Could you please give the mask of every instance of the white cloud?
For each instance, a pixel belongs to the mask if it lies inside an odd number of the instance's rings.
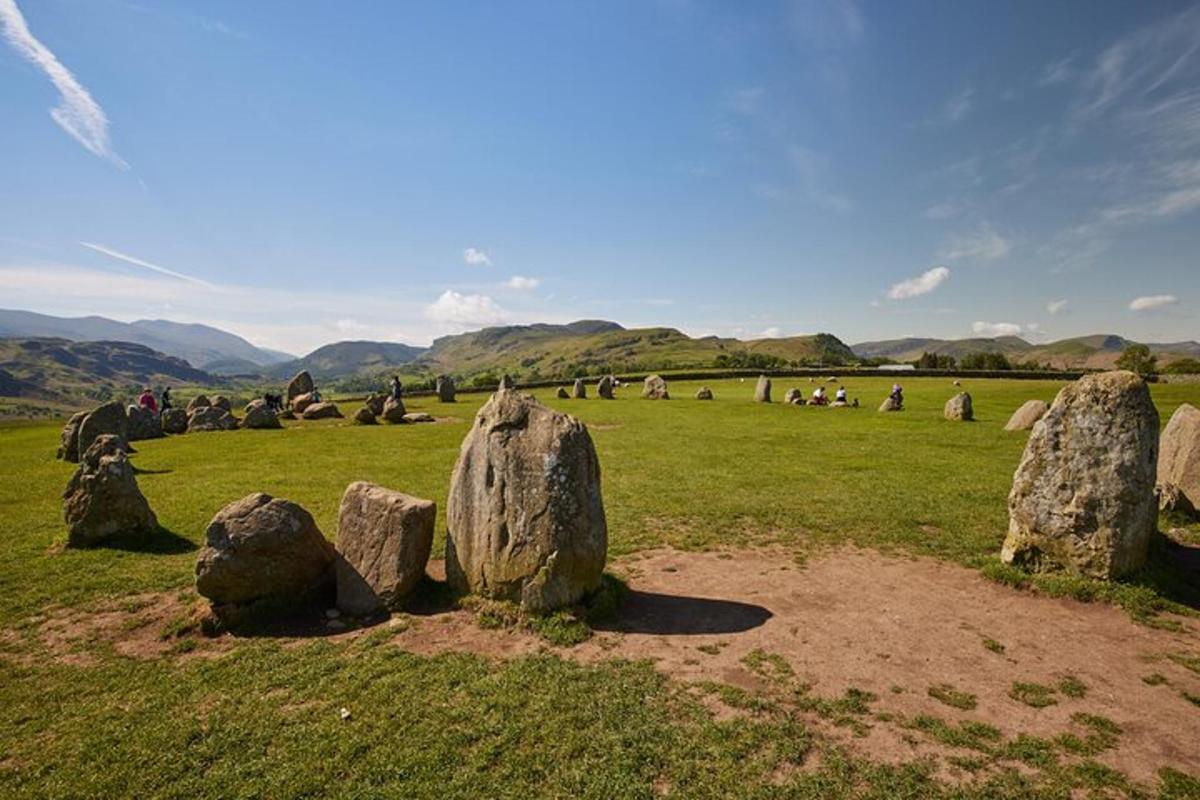
[[[920,276],[896,283],[888,290],[888,298],[896,300],[906,299],[930,293],[948,279],[950,275],[950,270],[942,265],[926,271]]]
[[[1047,312],[1053,315],[1059,314],[1067,309],[1068,301],[1064,299],[1051,301],[1046,306]]]
[[[103,110],[86,89],[46,46],[32,35],[15,0],[0,0],[0,16],[4,37],[17,52],[44,72],[60,94],[60,104],[50,111],[51,118],[65,131],[90,152],[109,161],[121,169],[128,169],[128,165],[113,149],[109,139],[107,118]]]
[[[531,290],[537,288],[541,283],[540,279],[530,277],[526,277],[518,275],[514,275],[505,282],[505,287],[516,290]]]
[[[474,266],[492,266],[492,262],[488,255],[482,250],[472,247],[468,247],[463,252],[463,259],[464,263]]]
[[[1044,87],[1065,83],[1071,80],[1075,74],[1074,62],[1078,54],[1073,53],[1064,59],[1046,64],[1042,70],[1036,82],[1037,86]]]
[[[207,282],[169,269],[117,251],[103,245],[81,241],[79,244],[84,247],[122,261],[151,270],[158,273],[200,285],[209,286]]]
[[[432,303],[425,308],[425,316],[432,321],[457,325],[484,325],[501,323],[507,321],[509,314],[490,297],[479,294],[464,294],[451,290],[446,290]]]
[[[943,247],[940,258],[950,261],[963,260],[986,261],[994,260],[1005,257],[1011,250],[1011,242],[985,223],[977,230],[970,233],[951,236]]]
[[[972,325],[972,332],[978,335],[988,337],[1009,336],[1015,336],[1021,334],[1023,330],[1022,325],[1016,323],[975,321]]]
[[[781,338],[782,333],[781,327],[773,326],[767,328],[760,333],[758,338],[771,339]]]
[[[1175,295],[1167,294],[1162,295],[1144,296],[1136,298],[1130,302],[1129,309],[1135,311],[1148,311],[1160,309],[1177,303],[1178,299]]]

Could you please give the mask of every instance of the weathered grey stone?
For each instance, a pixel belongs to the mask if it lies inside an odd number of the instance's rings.
[[[286,389],[286,403],[291,404],[297,396],[311,393],[315,387],[312,377],[308,371],[301,371],[294,376],[289,382]]]
[[[186,432],[188,428],[188,415],[185,409],[181,408],[170,408],[163,412],[161,416],[161,422],[164,432],[168,434],[181,434]]]
[[[214,431],[226,431],[235,430],[238,426],[237,420],[230,412],[215,406],[206,406],[197,409],[189,415],[187,428],[188,432]]]
[[[364,405],[355,412],[353,419],[356,424],[367,425],[373,425],[377,424],[376,416],[369,407]]]
[[[888,396],[884,401],[879,408],[879,412],[897,412],[903,409],[893,396]]]
[[[439,401],[444,403],[455,402],[455,385],[452,377],[445,375],[439,375],[436,380],[435,387]]]
[[[302,418],[306,420],[313,420],[333,418],[343,418],[336,404],[332,402],[319,402],[307,405],[302,414]]]
[[[771,392],[772,382],[766,375],[760,375],[756,384],[754,398],[755,402],[771,403]]]
[[[586,383],[582,378],[578,378],[574,382],[572,393],[572,397],[575,399],[587,399],[587,394]]]
[[[403,401],[389,397],[385,402],[382,415],[384,420],[391,424],[399,424],[405,422],[404,418],[407,413]]]
[[[160,438],[164,435],[160,418],[158,415],[146,408],[135,405],[127,406],[127,421],[128,441],[137,441]]]
[[[265,400],[257,399],[247,404],[241,426],[248,429],[282,429],[277,413],[269,407]]]
[[[205,394],[200,394],[190,400],[186,407],[187,411],[189,415],[200,408],[209,407],[212,405],[211,400]]]
[[[57,454],[57,458],[73,463],[78,463],[80,454],[78,449],[80,428],[83,421],[87,416],[89,412],[84,411],[75,413],[66,423],[60,436],[60,446]]]
[[[99,544],[119,533],[143,533],[158,530],[157,519],[139,488],[122,440],[115,435],[102,434],[95,438],[80,460],[80,464],[67,486],[63,496],[64,515],[68,528],[68,546],[89,546]]]
[[[700,400],[713,400],[713,392],[709,387],[705,386],[697,390],[695,395],[695,399]]]
[[[303,415],[304,411],[311,405],[316,402],[311,392],[295,396],[291,402],[291,410],[298,415]]]
[[[215,395],[211,400],[211,404],[215,407],[221,408],[232,413],[232,407],[230,399],[223,395]]]
[[[446,559],[447,579],[455,589],[518,602],[529,611],[542,612],[574,603],[598,587],[606,559],[607,529],[601,492],[599,463],[589,433],[581,422],[514,391],[495,394],[481,410],[463,443],[452,478],[449,496]]]
[[[948,400],[944,407],[944,416],[947,420],[956,421],[974,421],[972,399],[969,393],[964,392],[960,392]]]
[[[603,376],[597,384],[597,395],[602,399],[614,399],[613,385],[614,381],[612,376]]]
[[[324,537],[310,514],[297,504],[262,493],[254,493],[223,508],[215,515],[206,532],[206,545],[199,554],[195,570],[197,592],[209,600],[218,616],[232,616],[241,607],[263,600],[300,601],[331,582],[335,549]]]
[[[1005,426],[1006,431],[1018,431],[1031,429],[1049,410],[1049,406],[1045,401],[1033,399],[1027,401],[1014,412]]]
[[[557,399],[570,399],[570,394],[565,387],[558,387],[556,394]]]
[[[499,390],[515,389],[515,383],[511,376],[507,374],[504,374],[499,382],[498,389]]]
[[[128,444],[128,422],[124,406],[119,402],[113,401],[99,406],[88,414],[80,424],[77,450],[81,457],[88,449],[96,438],[102,435],[113,435],[119,438],[126,452],[132,451]]]
[[[1193,511],[1200,508],[1200,410],[1190,404],[1184,403],[1176,409],[1162,433],[1157,468],[1157,481],[1164,486],[1176,487],[1179,494],[1186,503],[1176,501],[1172,507],[1185,511],[1189,505]]]
[[[1196,507],[1177,485],[1160,483],[1156,490],[1159,500],[1159,510],[1167,512],[1176,512],[1191,516],[1196,515],[1197,511]]]
[[[424,412],[414,412],[403,415],[402,421],[405,423],[431,423],[436,421],[432,415]]]
[[[355,482],[346,489],[339,508],[337,548],[339,555],[336,563],[337,607],[345,613],[364,615],[386,608],[399,609],[423,576],[432,548],[436,510],[436,503],[366,482]]]
[[[364,406],[371,410],[372,414],[377,417],[383,415],[386,402],[390,395],[376,394],[371,394],[365,399]]]
[[[648,399],[669,399],[669,394],[666,381],[660,375],[650,375],[645,379],[642,397]]]
[[[1009,499],[1010,526],[1001,554],[1003,562],[1038,571],[1061,570],[1103,579],[1115,579],[1143,565],[1150,538],[1156,527],[1158,507],[1154,491],[1158,444],[1158,415],[1144,380],[1130,372],[1120,371],[1089,375],[1063,388],[1044,418],[1034,428],[1015,476]]]

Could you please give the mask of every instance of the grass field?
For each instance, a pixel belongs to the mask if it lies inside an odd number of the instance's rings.
[[[8,797],[651,797],[670,792],[679,797],[1067,797],[1074,790],[1168,797],[1200,796],[1198,780],[1167,770],[1156,787],[1135,787],[1087,762],[989,773],[972,782],[945,784],[930,763],[884,766],[825,745],[792,709],[769,705],[753,716],[717,720],[691,694],[646,663],[609,662],[583,667],[551,653],[494,664],[473,655],[416,656],[389,645],[387,625],[351,642],[249,638],[219,658],[188,658],[186,646],[155,660],[125,657],[101,641],[75,643],[72,659],[43,654],[37,626],[63,609],[93,610],[157,592],[192,600],[192,568],[208,521],[224,504],[257,490],[288,498],[310,510],[327,536],[335,536],[337,504],[347,483],[365,479],[437,501],[440,510],[435,555],[442,550],[447,487],[459,444],[484,395],[462,395],[452,407],[419,397],[408,405],[445,419],[434,425],[358,427],[346,420],[291,424],[285,430],[198,434],[137,443],[138,480],[167,534],[90,551],[65,551],[59,496],[73,468],[54,459],[58,427],[44,424],[0,425],[0,716],[0,795]],[[839,410],[754,404],[752,381],[713,381],[714,402],[693,401],[696,383],[671,384],[671,402],[641,401],[631,386],[614,401],[557,401],[549,389],[534,394],[587,422],[600,456],[612,557],[666,545],[687,550],[781,545],[799,558],[841,544],[927,555],[977,568],[1009,583],[1023,580],[995,565],[1007,520],[1005,498],[1027,435],[1001,430],[1010,413],[1028,398],[1052,399],[1059,385],[1047,381],[969,381],[978,422],[944,422],[941,407],[955,390],[943,379],[905,379],[908,410],[898,415],[875,412],[891,381],[855,378],[846,385],[863,409]],[[1183,610],[1195,601],[1169,566],[1160,565],[1116,589],[1065,580],[1040,582],[1042,590],[1113,600],[1151,624],[1160,609]],[[1200,385],[1154,385],[1163,425],[1180,402],[1200,403]],[[810,750],[821,750],[820,769],[786,772]],[[807,379],[775,381],[776,400],[791,384],[811,392]],[[362,710],[346,722],[335,713],[341,705]],[[1196,525],[1183,527],[1185,537],[1200,538]]]

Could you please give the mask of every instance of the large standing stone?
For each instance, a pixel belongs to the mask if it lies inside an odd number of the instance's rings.
[[[308,420],[314,420],[332,418],[343,418],[336,404],[332,402],[320,402],[310,404],[305,408],[301,418]]]
[[[210,407],[212,404],[209,398],[205,394],[200,394],[190,400],[186,407],[188,415],[190,415],[197,410],[201,408]]]
[[[1131,372],[1120,371],[1086,376],[1062,389],[1046,415],[1034,429],[1015,475],[1009,499],[1010,525],[1001,555],[1003,562],[1041,571],[1058,569],[1104,579],[1117,578],[1143,565],[1151,535],[1156,527],[1158,509],[1154,491],[1158,444],[1158,415],[1144,381]]]
[[[377,419],[371,408],[364,405],[355,412],[353,419],[356,424],[367,425],[373,425],[377,424]]]
[[[364,405],[366,408],[370,409],[372,414],[377,417],[383,414],[385,405],[389,395],[375,394],[373,393],[366,398]]]
[[[159,416],[148,409],[137,405],[130,405],[127,409],[127,429],[129,441],[137,441],[157,438],[161,438],[164,434]]]
[[[455,385],[452,377],[445,375],[439,375],[436,379],[435,387],[439,401],[446,403],[455,402]]]
[[[1189,510],[1193,512],[1200,507],[1200,410],[1186,402],[1175,411],[1161,435],[1157,472],[1157,482],[1169,491],[1163,493],[1164,498],[1173,497],[1173,501],[1163,504],[1169,510]],[[1177,490],[1172,495],[1170,486]]]
[[[446,559],[447,579],[455,589],[518,602],[529,611],[542,612],[573,603],[598,587],[606,558],[607,530],[601,490],[599,464],[590,435],[581,422],[514,391],[495,394],[479,412],[470,433],[465,437],[452,477],[449,496]]]
[[[80,465],[68,484],[63,496],[64,514],[68,529],[68,545],[73,546],[88,546],[98,544],[119,533],[144,533],[158,530],[157,519],[139,488],[122,440],[114,435],[102,434],[93,441],[80,460]]]
[[[296,414],[302,415],[307,408],[315,402],[312,393],[307,393],[296,396],[291,402],[291,410]]]
[[[119,402],[113,401],[97,407],[84,418],[80,425],[77,450],[81,457],[89,448],[94,440],[101,435],[113,435],[119,438],[124,448],[128,453],[128,422],[124,406]]]
[[[756,402],[771,403],[771,381],[766,375],[760,375],[757,381],[755,391],[754,398]]]
[[[311,393],[315,387],[312,377],[307,370],[297,373],[289,382],[286,389],[286,403],[291,404],[297,396]]]
[[[645,379],[642,397],[648,399],[669,399],[669,395],[666,382],[660,375],[650,375]]]
[[[245,408],[245,414],[241,424],[242,428],[255,429],[278,429],[282,427],[276,412],[262,398],[251,401]]]
[[[586,382],[581,378],[577,378],[574,382],[572,393],[572,397],[575,399],[586,399],[587,395]]]
[[[339,508],[336,571],[338,608],[349,614],[368,614],[384,608],[398,609],[425,573],[432,546],[436,513],[436,503],[366,482],[355,482],[346,489]]]
[[[211,431],[224,431],[235,430],[238,426],[237,420],[230,412],[215,406],[205,406],[197,409],[189,415],[187,428],[188,432]]]
[[[972,399],[969,393],[964,392],[960,392],[948,400],[944,407],[944,416],[947,420],[956,421],[974,421]]]
[[[398,424],[403,423],[406,410],[402,400],[390,397],[385,402],[382,415],[385,421],[392,424]]]
[[[219,616],[231,616],[241,607],[263,600],[298,601],[330,583],[335,555],[334,547],[324,537],[310,514],[297,504],[262,493],[255,493],[222,508],[215,516],[206,530],[206,545],[199,554],[195,570],[197,592],[211,601]]]
[[[1012,431],[1029,430],[1044,416],[1049,409],[1048,403],[1041,400],[1033,399],[1027,401],[1014,412],[1005,426],[1006,431]]]
[[[57,457],[68,462],[77,463],[80,455],[78,449],[80,426],[89,413],[85,411],[74,414],[65,425],[60,437],[60,445]]]
[[[597,385],[597,395],[602,399],[614,399],[613,386],[614,382],[612,376],[604,376],[599,381]]]
[[[703,386],[696,391],[695,399],[700,400],[713,400],[713,392],[709,387]]]
[[[181,434],[187,432],[189,419],[186,410],[181,408],[171,408],[162,412],[161,418],[161,422],[164,432],[168,434]]]

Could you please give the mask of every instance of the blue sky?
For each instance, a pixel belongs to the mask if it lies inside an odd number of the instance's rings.
[[[831,331],[849,342],[906,335],[957,337],[1017,332],[1035,342],[1101,331],[1158,341],[1200,338],[1200,4],[1164,2],[702,2],[691,0],[490,3],[126,2],[115,0],[0,0],[0,305],[53,313],[208,322],[293,353],[347,337],[426,343],[438,335],[498,323],[600,318],[746,337]]]

